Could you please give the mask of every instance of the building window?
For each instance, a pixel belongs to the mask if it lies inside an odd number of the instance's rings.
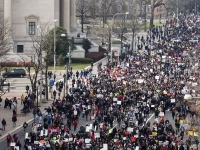
[[[24,45],[17,45],[17,53],[23,53],[24,51]]]
[[[35,22],[29,22],[29,35],[35,35]]]

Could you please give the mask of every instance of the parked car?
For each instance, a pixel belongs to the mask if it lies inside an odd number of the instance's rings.
[[[6,72],[4,72],[2,76],[5,78],[12,77],[17,77],[24,78],[22,77],[26,76],[26,71],[23,69],[13,69],[13,70]]]

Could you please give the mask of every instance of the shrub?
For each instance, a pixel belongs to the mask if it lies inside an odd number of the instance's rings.
[[[87,39],[83,39],[83,46],[82,44],[83,49],[87,52],[90,50],[88,49],[92,49],[91,48],[92,43]]]
[[[74,63],[82,63],[87,64],[92,62],[94,60],[90,58],[71,58],[73,64]]]
[[[61,54],[60,54],[57,59],[57,63],[59,67],[60,66],[64,65],[65,61],[65,57]]]
[[[21,62],[2,62],[0,63],[1,67],[21,67],[28,66],[32,66],[34,65],[30,63],[32,62],[25,62],[19,61]]]

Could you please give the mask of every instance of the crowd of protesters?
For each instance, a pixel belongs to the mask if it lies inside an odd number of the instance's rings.
[[[166,22],[164,26],[154,28],[148,33],[147,37],[138,37],[138,53],[134,53],[129,50],[119,57],[120,64],[115,65],[108,63],[105,67],[98,63],[98,74],[94,76],[91,68],[85,76],[85,70],[80,73],[71,76],[73,83],[69,87],[69,93],[66,97],[62,98],[56,93],[60,93],[62,89],[58,91],[54,90],[54,101],[52,106],[48,107],[43,117],[40,110],[33,109],[34,121],[33,125],[34,130],[26,135],[24,149],[27,150],[31,147],[37,150],[43,149],[47,150],[51,149],[62,150],[95,150],[99,149],[126,150],[138,149],[145,150],[182,150],[197,149],[193,144],[198,144],[198,140],[193,141],[187,135],[187,131],[185,119],[188,114],[192,118],[197,115],[195,111],[184,97],[185,94],[197,95],[198,91],[193,89],[191,84],[198,84],[199,73],[198,71],[199,67],[198,54],[200,31],[200,16],[190,15],[192,16],[181,16],[178,23],[176,19]],[[172,117],[175,121],[174,125],[165,116],[166,110],[171,111]],[[80,118],[84,118],[87,123],[79,128],[77,128],[80,122]],[[155,121],[151,122],[147,119],[153,114],[155,117]],[[11,137],[9,136],[8,141]]]

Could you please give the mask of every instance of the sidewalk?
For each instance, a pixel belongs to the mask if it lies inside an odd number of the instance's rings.
[[[0,131],[1,135],[0,137],[0,141],[4,139],[7,135],[7,133],[14,134],[12,133],[16,132],[16,131],[21,129],[23,124],[26,120],[27,123],[29,123],[33,121],[33,116],[32,112],[30,112],[26,115],[25,115],[19,111],[22,109],[23,109],[23,103],[21,106],[21,102],[20,98],[22,94],[26,95],[25,90],[12,90],[9,92],[2,96],[3,101],[0,107],[0,123],[4,117],[7,123],[5,131]],[[4,108],[5,100],[4,102],[5,98],[6,98],[10,99],[16,97],[17,99],[18,104],[17,105],[17,122],[15,127],[13,127],[12,120],[13,109],[10,110],[10,108]],[[47,103],[41,103],[40,109],[44,114],[44,108],[46,108],[52,104],[53,100],[51,97],[50,92],[49,95],[49,101],[48,99]],[[93,69],[93,74],[97,74],[97,66],[98,62],[102,61],[102,62],[107,60],[105,58],[101,60],[95,63],[94,62]],[[91,67],[89,66],[84,69],[88,69]],[[62,93],[61,96],[62,98]],[[104,63],[105,65],[105,62]],[[64,70],[63,71],[64,73]]]

